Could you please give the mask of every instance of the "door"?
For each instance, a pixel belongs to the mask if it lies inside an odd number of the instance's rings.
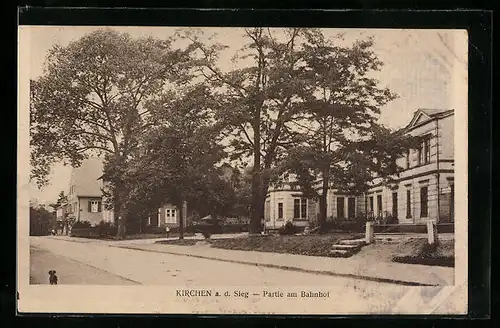
[[[345,218],[344,209],[344,197],[337,197],[337,218],[341,219]]]
[[[348,200],[348,218],[354,218],[355,216],[355,198],[353,197],[349,197]]]

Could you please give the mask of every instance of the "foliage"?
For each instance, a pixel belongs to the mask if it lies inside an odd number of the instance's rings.
[[[102,220],[96,227],[98,231],[100,236],[109,236],[116,235],[117,231],[117,228],[113,223],[104,221]]]
[[[380,87],[378,81],[369,77],[371,72],[380,70],[383,64],[372,51],[373,41],[369,39],[358,41],[349,47],[335,45],[334,41],[325,39],[321,33],[313,33],[304,46],[305,74],[309,78],[308,95],[302,105],[303,120],[293,122],[301,132],[301,142],[289,150],[288,156],[282,163],[280,172],[291,172],[296,175],[298,183],[307,197],[319,198],[320,205],[319,226],[324,226],[326,219],[326,196],[329,189],[340,189],[345,192],[358,194],[368,189],[368,184],[376,176],[386,178],[398,173],[396,159],[400,157],[410,145],[408,138],[399,132],[393,132],[377,123],[380,108],[397,97],[387,89]]]
[[[107,164],[115,170],[117,166],[127,162],[138,145],[139,139],[142,134],[157,123],[155,109],[149,104],[167,96],[172,83],[185,83],[184,66],[187,57],[182,50],[173,50],[171,46],[172,40],[158,40],[150,37],[146,38],[132,39],[128,34],[116,32],[110,29],[102,29],[93,32],[65,46],[54,46],[48,55],[44,73],[40,78],[31,81],[30,117],[31,177],[41,188],[47,183],[46,177],[50,171],[50,165],[58,161],[77,166],[89,155],[106,155]],[[126,186],[120,185],[121,179],[119,172],[114,172],[108,180],[109,184],[124,192],[116,200],[115,213],[119,214],[122,209],[118,205],[120,198],[126,198],[127,193]]]
[[[65,195],[64,191],[60,191],[57,201],[54,203],[49,205],[53,208],[56,209],[60,207],[68,202],[68,197],[69,196]]]
[[[252,161],[251,220],[251,230],[257,232],[261,230],[261,221],[263,214],[265,197],[269,183],[273,176],[273,169],[277,160],[282,157],[284,148],[293,141],[295,134],[287,123],[299,116],[298,105],[308,82],[303,77],[303,60],[301,60],[301,43],[312,31],[298,28],[286,29],[253,28],[243,30],[243,36],[248,42],[233,59],[233,63],[246,63],[239,68],[226,72],[222,71],[217,64],[220,53],[226,47],[220,44],[205,44],[200,41],[200,35],[192,31],[187,32],[182,36],[191,42],[192,56],[199,75],[217,91],[222,102],[217,113],[217,118],[221,123],[230,139],[231,159],[243,162]]]
[[[30,235],[33,236],[48,235],[52,228],[55,221],[54,215],[42,207],[37,207],[37,208],[30,206]]]
[[[156,106],[159,114],[156,120],[165,122],[160,126],[151,128],[141,141],[141,145],[134,162],[127,166],[128,171],[124,175],[131,187],[130,200],[131,205],[140,208],[157,208],[167,202],[181,208],[184,201],[192,207],[214,213],[226,211],[225,204],[230,203],[232,195],[229,183],[222,179],[222,171],[217,165],[225,155],[223,149],[218,142],[220,138],[220,129],[212,118],[213,107],[218,105],[215,99],[204,85],[199,84],[185,88],[179,98],[172,100],[163,99],[152,106]]]
[[[72,229],[76,229],[87,228],[91,227],[92,225],[90,221],[84,220],[86,221],[77,221],[73,223],[72,228]]]
[[[331,220],[328,220],[324,223],[323,228],[318,232],[323,233],[334,231],[353,232],[361,232],[365,231],[365,226],[367,219],[365,215],[360,214],[355,217],[347,219],[332,218]]]
[[[296,233],[297,233],[297,228],[291,221],[287,221],[284,226],[279,229],[278,231],[280,235],[292,235]]]

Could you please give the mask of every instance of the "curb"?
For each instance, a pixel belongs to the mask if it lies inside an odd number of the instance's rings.
[[[218,261],[232,263],[264,267],[307,273],[334,276],[338,277],[351,278],[382,283],[388,283],[406,286],[442,286],[438,284],[428,284],[411,281],[399,280],[387,278],[380,278],[376,277],[352,274],[340,273],[322,270],[314,270],[273,264],[263,263],[258,263],[247,261],[226,259],[208,256],[181,253],[165,251],[151,250],[128,246],[110,245],[108,246],[113,247],[156,253],[162,253],[180,256],[184,256]]]

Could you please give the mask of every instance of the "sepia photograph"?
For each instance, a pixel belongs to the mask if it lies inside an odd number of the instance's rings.
[[[18,312],[198,314],[467,314],[467,131],[468,39],[467,30],[439,29],[302,28],[292,27],[19,26],[18,185]]]

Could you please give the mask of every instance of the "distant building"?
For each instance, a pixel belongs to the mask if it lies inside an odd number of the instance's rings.
[[[363,195],[352,195],[341,192],[342,187],[329,189],[327,196],[327,220],[335,219],[351,219],[361,214],[376,218],[394,217],[401,224],[417,224],[424,223],[428,220],[434,220],[441,223],[450,223],[454,221],[454,110],[420,109],[415,111],[412,120],[403,130],[408,134],[421,137],[422,141],[417,150],[408,150],[406,155],[398,160],[397,164],[404,169],[392,185],[383,184],[381,178],[374,178],[367,193]],[[292,174],[283,176],[279,183],[270,186],[265,203],[264,219],[267,228],[279,228],[288,220],[299,226],[307,226],[317,221],[319,213],[319,204],[317,200],[305,197],[298,186],[294,184],[296,179]]]
[[[88,221],[92,224],[97,224],[102,221],[109,222],[115,222],[114,211],[105,209],[103,205],[105,201],[102,190],[105,186],[105,182],[101,178],[103,174],[103,163],[101,159],[97,158],[91,158],[83,161],[80,167],[73,169],[71,176],[67,205],[60,207],[57,211],[57,217],[62,218],[67,214],[68,218],[77,221]],[[148,218],[149,225],[161,227],[166,226],[177,227],[179,224],[179,210],[174,206],[168,204],[158,209],[158,215],[153,217]]]
[[[420,109],[415,112],[411,121],[404,129],[408,134],[421,137],[422,141],[417,149],[408,151],[405,157],[399,159],[397,163],[404,170],[393,185],[382,185],[380,179],[375,179],[365,199],[367,211],[375,216],[386,216],[390,215],[398,219],[399,223],[424,223],[428,220],[434,220],[441,223],[450,223],[454,221],[454,110]]]
[[[92,224],[96,224],[105,219],[103,210],[102,199],[102,193],[101,188],[102,184],[98,179],[102,174],[103,168],[103,164],[100,159],[92,158],[83,161],[80,167],[74,168],[71,175],[69,192],[68,197],[68,203],[65,209],[59,211],[59,215],[67,212],[69,218],[78,221],[88,221]]]

